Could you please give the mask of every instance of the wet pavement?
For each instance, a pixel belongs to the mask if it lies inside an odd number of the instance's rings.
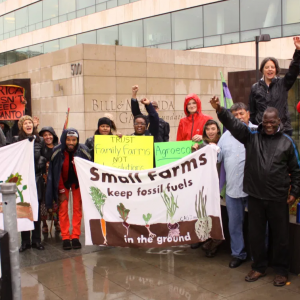
[[[45,237],[43,242],[46,247],[46,251],[39,251],[35,249],[31,249],[20,254],[22,289],[23,300],[58,300],[113,299],[136,300],[140,299],[155,300],[175,299],[190,300],[210,300],[221,299],[244,300],[277,299],[300,300],[300,277],[291,274],[289,280],[291,284],[282,288],[274,287],[272,281],[275,274],[269,268],[267,276],[253,283],[248,283],[243,280],[250,268],[251,262],[247,261],[238,268],[231,270],[228,266],[230,254],[226,248],[222,247],[215,258],[206,258],[200,249],[192,250],[189,246],[175,247],[159,249],[138,249],[86,246],[79,250],[63,251],[60,234]],[[84,234],[80,239],[84,246]]]

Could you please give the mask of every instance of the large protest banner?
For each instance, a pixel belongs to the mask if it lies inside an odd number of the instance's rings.
[[[18,231],[26,231],[34,229],[34,225],[33,221],[37,221],[38,217],[38,204],[34,166],[34,153],[33,149],[34,143],[26,139],[26,140],[4,147],[0,148],[0,182],[5,183],[9,182],[16,183],[17,189],[17,197],[16,201],[17,203]],[[3,229],[2,197],[0,193],[0,229]]]
[[[7,85],[0,85],[0,120],[17,120],[21,118],[25,114],[24,93],[25,93],[24,88],[20,87],[21,86]]]
[[[220,210],[220,198],[218,188],[218,176],[216,167],[217,157],[217,147],[211,146],[202,149],[168,165],[148,170],[134,171],[123,170],[96,164],[76,157],[75,161],[81,192],[85,224],[85,235],[86,245],[104,245],[128,247],[143,247],[147,248],[179,245],[207,240],[208,238],[223,239],[222,225]]]
[[[94,148],[94,161],[99,164],[127,170],[142,170],[149,169],[153,168],[153,136],[124,136],[120,138],[114,135],[95,135]]]

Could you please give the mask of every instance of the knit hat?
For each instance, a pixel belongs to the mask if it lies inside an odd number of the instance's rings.
[[[100,125],[106,124],[107,125],[111,127],[112,127],[111,121],[110,119],[106,117],[103,117],[99,119],[98,122],[98,127],[99,129]]]
[[[24,122],[27,120],[29,120],[34,124],[32,117],[28,115],[24,115],[24,116],[20,118],[18,122],[18,127],[20,131],[23,127]]]

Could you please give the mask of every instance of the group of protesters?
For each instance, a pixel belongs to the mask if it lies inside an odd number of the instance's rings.
[[[215,143],[219,148],[217,169],[222,162],[226,172],[226,191],[225,198],[229,221],[229,228],[232,256],[229,265],[230,269],[238,267],[250,256],[253,261],[252,268],[245,280],[252,283],[265,275],[268,264],[267,247],[272,247],[273,251],[272,263],[276,274],[273,282],[275,286],[284,286],[288,280],[289,260],[289,214],[288,205],[292,204],[300,195],[300,161],[297,148],[292,138],[292,130],[287,101],[288,93],[299,75],[300,65],[300,37],[293,37],[296,49],[288,71],[283,78],[276,77],[280,71],[278,61],[272,57],[267,57],[262,61],[260,69],[263,77],[252,86],[248,106],[240,102],[236,103],[229,109],[220,106],[220,100],[214,96],[210,101],[212,107],[216,110],[218,118],[227,130],[223,135],[219,124],[210,116],[203,114],[199,97],[195,94],[187,95],[184,102],[185,117],[180,120],[177,135],[177,141],[191,140],[195,142],[192,152]],[[40,209],[31,236],[29,231],[22,232],[22,242],[19,251],[23,252],[32,247],[43,251],[45,247],[41,241],[41,232],[48,233],[47,219],[54,220],[55,231],[61,232],[64,250],[77,249],[82,248],[79,240],[82,215],[82,206],[79,185],[73,157],[78,157],[88,160],[94,161],[94,136],[99,135],[113,135],[122,136],[117,129],[112,116],[108,115],[99,119],[94,135],[81,144],[78,131],[73,128],[64,129],[59,141],[57,135],[52,127],[44,127],[38,133],[39,119],[25,115],[18,121],[19,135],[9,139],[9,125],[5,122],[0,120],[0,146],[27,139],[34,143],[34,156],[37,191]],[[139,89],[137,85],[132,87],[131,108],[133,116],[133,136],[153,136],[155,142],[169,142],[170,125],[160,117],[158,103],[144,98],[139,101],[145,108],[147,115],[141,113],[137,94]],[[192,250],[201,247],[207,257],[214,257],[222,240],[209,239],[208,241],[191,245]],[[245,209],[248,208],[250,253],[246,252],[243,230]],[[69,196],[72,190],[73,204],[72,234],[69,233],[70,223],[68,214]],[[272,244],[265,243],[268,237],[272,237]]]

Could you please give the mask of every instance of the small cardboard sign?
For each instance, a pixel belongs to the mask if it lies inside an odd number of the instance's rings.
[[[5,85],[0,85],[0,120],[7,120],[5,121],[14,120],[18,120],[23,116],[25,115],[24,92],[24,88],[20,87],[21,86]]]
[[[121,169],[128,170],[142,170],[149,169],[153,168],[153,136],[124,136],[120,138],[114,135],[95,135],[94,156],[95,162],[102,165],[109,166]]]
[[[192,153],[191,148],[196,142],[190,141],[179,141],[175,142],[167,142],[154,143],[155,159],[156,167],[158,167],[171,163],[180,159]]]

